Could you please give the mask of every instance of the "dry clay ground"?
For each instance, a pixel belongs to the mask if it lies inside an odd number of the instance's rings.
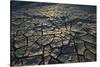
[[[71,5],[59,4],[38,3],[23,2],[19,3],[21,2],[12,1],[14,2],[11,2],[11,9],[12,7],[11,14],[11,55],[11,66],[15,66],[32,65],[40,65],[51,64],[68,63],[85,62],[96,61],[96,7],[94,6]]]

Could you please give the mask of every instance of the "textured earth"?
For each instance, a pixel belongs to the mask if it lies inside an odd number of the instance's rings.
[[[87,62],[97,61],[96,60],[96,6],[82,5],[61,4],[51,3],[42,3],[18,1],[12,1],[11,4],[11,35],[10,33],[11,39],[11,66],[15,66],[34,65],[40,65],[51,64],[68,63]]]

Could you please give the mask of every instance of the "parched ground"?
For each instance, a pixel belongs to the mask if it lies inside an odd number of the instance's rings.
[[[10,33],[11,39],[11,66],[15,66],[34,65],[40,65],[51,64],[68,63],[85,62],[89,62],[96,61],[96,6],[92,6],[84,5],[85,6],[79,5],[70,5],[72,4],[66,5],[68,4],[41,3],[17,1],[12,1],[11,4],[11,35]]]

